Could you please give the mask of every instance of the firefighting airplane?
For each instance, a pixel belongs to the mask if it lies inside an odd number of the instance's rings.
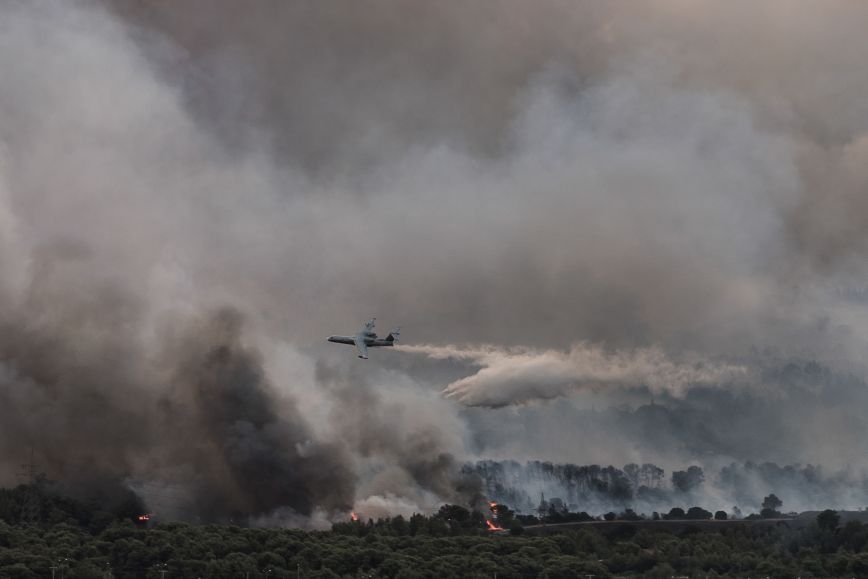
[[[354,336],[346,336],[334,335],[328,337],[328,341],[342,344],[355,345],[357,349],[359,358],[364,359],[368,359],[367,352],[367,347],[393,347],[399,336],[400,328],[392,330],[386,338],[378,338],[374,331],[374,327],[376,318],[373,318],[366,323],[364,329]]]

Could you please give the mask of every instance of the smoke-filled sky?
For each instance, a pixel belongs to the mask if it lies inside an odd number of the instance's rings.
[[[868,343],[868,8],[858,0],[741,2],[658,0],[647,2],[309,2],[208,0],[31,2],[0,1],[0,474],[7,485],[30,452],[52,478],[72,481],[106,477],[182,494],[171,507],[221,519],[243,513],[305,521],[353,508],[406,510],[473,498],[479,490],[458,472],[461,461],[484,457],[610,463],[657,461],[667,465],[754,460],[865,467],[868,392],[863,354]],[[351,349],[322,341],[329,334],[355,332],[373,314],[385,325],[402,325],[406,347],[358,360]],[[642,411],[652,397],[671,411],[664,424]]]

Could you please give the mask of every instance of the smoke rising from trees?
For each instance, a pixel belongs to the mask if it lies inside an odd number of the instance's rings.
[[[608,511],[620,512],[630,508],[640,513],[667,512],[674,507],[686,507],[698,504],[713,510],[723,510],[729,513],[760,513],[763,508],[775,513],[818,509],[816,505],[827,504],[836,509],[861,509],[868,498],[868,476],[850,471],[827,471],[815,465],[779,465],[775,463],[732,463],[717,469],[705,471],[695,464],[669,473],[651,463],[625,465],[622,469],[613,466],[564,464],[532,461],[523,464],[515,461],[479,461],[465,466],[467,471],[478,475],[483,480],[485,492],[494,500],[511,505],[526,514],[535,514],[543,496],[548,500],[558,499],[572,511],[585,511],[596,516]]]

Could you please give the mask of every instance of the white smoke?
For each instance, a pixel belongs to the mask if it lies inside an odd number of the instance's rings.
[[[418,502],[406,497],[387,493],[383,495],[372,495],[356,501],[354,508],[357,515],[362,520],[401,515],[407,519],[416,513],[434,513],[442,503],[437,496],[427,497],[427,501]]]
[[[469,406],[499,407],[562,396],[577,390],[616,388],[646,388],[656,394],[665,394],[677,398],[683,397],[689,388],[697,386],[720,386],[742,381],[749,374],[745,366],[714,362],[688,355],[677,361],[668,356],[662,349],[655,347],[609,351],[598,345],[581,342],[564,351],[523,348],[504,349],[491,346],[464,348],[453,346],[417,345],[400,346],[401,351],[424,354],[433,359],[456,359],[468,361],[481,368],[474,374],[450,383],[444,390],[445,395]]]

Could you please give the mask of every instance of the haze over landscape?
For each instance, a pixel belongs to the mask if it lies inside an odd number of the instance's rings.
[[[868,4],[852,1],[708,1],[427,3],[401,2],[78,1],[47,3],[7,0],[0,26],[0,486],[14,486],[21,464],[31,461],[75,495],[131,488],[165,518],[224,522],[243,514],[255,524],[321,528],[355,510],[373,516],[433,512],[443,503],[471,505],[491,492],[480,466],[496,460],[531,499],[570,488],[532,460],[564,465],[656,465],[666,471],[663,491],[635,503],[649,510],[675,506],[669,475],[697,464],[706,479],[682,495],[713,508],[755,507],[772,491],[792,510],[868,507],[868,366],[868,55]],[[327,335],[355,332],[374,314],[381,328],[402,325],[402,344],[359,361],[350,347],[325,343]],[[616,508],[624,500],[597,495],[583,510]]]

